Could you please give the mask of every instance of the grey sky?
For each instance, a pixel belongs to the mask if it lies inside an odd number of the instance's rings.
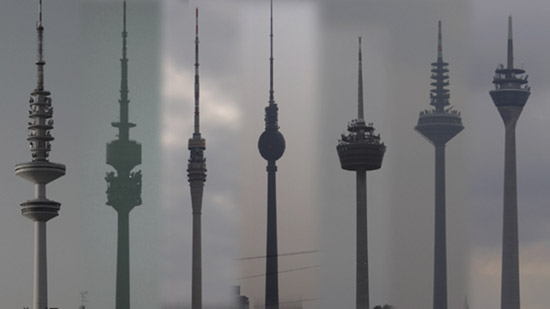
[[[413,130],[419,111],[428,108],[430,65],[436,58],[437,20],[443,20],[444,59],[450,63],[451,104],[462,113],[465,129],[447,145],[447,190],[450,309],[461,309],[467,293],[471,308],[495,308],[499,305],[504,131],[502,122],[488,95],[495,66],[505,60],[507,16],[513,13],[516,63],[528,71],[532,92],[517,127],[518,181],[522,307],[533,309],[547,308],[550,277],[550,215],[547,192],[550,147],[546,135],[550,113],[548,38],[550,5],[541,0],[406,1],[275,0],[275,97],[280,109],[280,126],[287,142],[287,151],[278,164],[279,253],[320,249],[320,253],[280,258],[280,270],[317,265],[321,267],[281,274],[281,300],[318,299],[304,302],[306,308],[347,308],[353,304],[355,247],[355,176],[340,169],[335,148],[340,134],[355,115],[357,76],[357,36],[363,36],[366,119],[372,122],[388,148],[381,170],[367,174],[368,192],[371,300],[373,304],[393,303],[401,308],[422,309],[431,305],[433,242],[433,147]],[[263,278],[241,280],[237,278],[264,273],[264,260],[235,261],[239,257],[264,255],[265,249],[266,164],[257,151],[257,139],[264,127],[263,118],[268,96],[268,0],[129,1],[130,119],[139,125],[130,134],[143,144],[144,203],[131,213],[132,298],[136,308],[152,308],[162,302],[185,303],[190,301],[191,248],[191,211],[185,167],[188,156],[186,144],[191,134],[193,39],[193,7],[201,6],[201,106],[208,172],[203,209],[204,303],[224,303],[230,296],[231,286],[239,284],[255,304],[263,303]],[[105,143],[116,137],[110,122],[116,120],[119,79],[121,1],[82,1],[46,0],[44,16],[46,47],[46,88],[52,92],[55,125],[51,159],[67,165],[67,175],[48,186],[48,196],[62,203],[60,217],[48,222],[50,306],[76,308],[80,290],[89,290],[90,308],[110,308],[114,302],[115,212],[105,205]],[[4,201],[0,217],[0,297],[5,307],[29,306],[32,298],[32,223],[20,215],[19,204],[32,196],[32,185],[13,175],[14,164],[31,159],[26,142],[27,98],[35,83],[35,28],[38,1],[5,1],[0,3],[0,103],[0,138],[3,144],[0,170],[0,195]]]

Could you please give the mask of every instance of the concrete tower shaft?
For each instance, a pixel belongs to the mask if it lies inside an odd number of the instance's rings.
[[[493,82],[496,88],[489,92],[503,120],[505,127],[504,189],[503,210],[503,229],[502,262],[501,303],[501,309],[520,309],[520,303],[518,228],[517,195],[515,128],[522,110],[530,94],[530,88],[527,84],[527,77],[522,75],[526,72],[522,69],[514,68],[513,55],[512,19],[510,15],[508,23],[508,47],[507,68],[500,64],[495,72]]]
[[[187,170],[190,187],[192,206],[193,223],[192,258],[192,309],[198,309],[202,308],[202,251],[201,228],[201,219],[202,203],[204,184],[206,180],[206,160],[204,157],[205,143],[205,139],[201,137],[200,128],[200,114],[199,103],[200,91],[199,68],[199,27],[198,25],[199,11],[197,7],[195,14],[196,19],[195,34],[195,80],[194,84],[195,90],[194,133],[188,144],[188,148],[190,152],[190,156]]]
[[[450,93],[447,88],[449,84],[448,63],[443,61],[442,44],[441,21],[439,21],[438,30],[437,62],[432,63],[432,84],[433,88],[430,92],[430,104],[434,108],[420,112],[418,123],[415,129],[435,146],[435,203],[434,256],[433,291],[433,309],[447,309],[447,275],[446,240],[446,206],[445,147],[446,143],[463,130],[460,113],[450,108],[445,109],[449,104]]]
[[[29,100],[30,108],[29,112],[28,133],[27,139],[30,144],[30,149],[32,156],[32,161],[15,165],[15,174],[33,183],[35,187],[35,193],[34,198],[21,204],[22,215],[34,221],[35,229],[34,278],[33,309],[41,309],[48,307],[47,253],[46,222],[57,216],[60,208],[60,203],[47,199],[46,194],[46,185],[65,174],[65,165],[49,162],[48,158],[51,147],[51,142],[55,138],[50,134],[53,127],[53,108],[51,104],[50,92],[44,89],[44,67],[45,63],[43,55],[44,29],[42,21],[42,1],[39,0],[39,18],[36,29],[38,38],[37,59],[37,85]]]
[[[285,150],[286,144],[283,135],[279,130],[278,121],[278,108],[274,98],[274,85],[273,30],[273,1],[271,0],[270,5],[270,76],[269,103],[265,110],[265,130],[260,136],[258,143],[258,148],[261,155],[267,162],[268,181],[267,184],[267,228],[266,251],[266,272],[265,295],[265,306],[269,309],[279,309],[278,275],[278,252],[277,229],[276,192],[276,172],[277,170],[276,161],[281,158]]]
[[[141,171],[132,171],[136,166],[141,164],[141,144],[129,138],[129,129],[136,125],[129,122],[128,73],[127,42],[126,19],[126,0],[123,5],[122,57],[121,62],[121,77],[119,107],[120,106],[119,122],[113,122],[112,126],[118,129],[118,139],[112,141],[107,144],[106,163],[112,166],[116,172],[108,172],[105,178],[107,185],[107,205],[111,206],[116,210],[118,217],[117,246],[116,298],[115,309],[130,309],[130,303],[129,228],[129,214],[132,209],[142,203],[141,197],[142,177]]]
[[[366,179],[366,171],[380,169],[386,148],[380,139],[380,136],[374,134],[374,127],[370,124],[366,124],[364,119],[363,96],[362,61],[361,38],[359,36],[358,70],[358,118],[353,120],[348,126],[348,134],[343,134],[337,146],[337,150],[339,157],[342,169],[347,170],[356,171],[356,205],[357,209],[356,222],[356,308],[366,309],[370,308],[369,290],[368,257],[367,202]]]

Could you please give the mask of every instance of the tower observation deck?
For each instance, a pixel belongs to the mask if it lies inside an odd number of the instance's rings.
[[[496,89],[489,91],[490,95],[502,118],[505,126],[504,190],[503,209],[503,229],[502,262],[501,303],[501,309],[520,309],[519,262],[518,233],[517,196],[516,161],[515,130],[517,121],[530,94],[530,88],[527,84],[527,78],[523,69],[514,68],[512,26],[512,19],[510,15],[508,23],[507,66],[499,65],[496,70],[493,81]]]
[[[463,130],[460,113],[450,107],[449,99],[450,97],[449,90],[445,87],[449,86],[448,63],[443,61],[442,52],[441,20],[438,25],[438,52],[437,61],[432,64],[432,84],[433,88],[430,92],[430,99],[433,109],[422,111],[419,116],[418,123],[415,129],[435,146],[435,205],[434,256],[433,293],[433,309],[447,309],[447,290],[446,233],[445,152],[446,143]]]
[[[115,309],[130,309],[130,279],[129,256],[129,214],[132,209],[142,203],[141,196],[142,175],[140,171],[132,171],[135,167],[141,163],[141,144],[129,138],[129,129],[136,125],[129,122],[128,76],[128,63],[126,43],[127,34],[126,27],[126,1],[124,1],[123,8],[122,54],[121,63],[121,80],[119,104],[120,108],[120,122],[112,122],[112,126],[118,129],[118,139],[112,141],[107,144],[106,163],[112,166],[116,172],[108,172],[105,178],[107,185],[107,205],[112,206],[118,214],[117,250],[116,295],[116,302]]]
[[[66,169],[63,164],[49,162],[48,157],[51,150],[51,143],[54,139],[51,133],[53,126],[53,109],[49,91],[44,89],[44,76],[43,39],[44,27],[42,23],[42,1],[39,0],[39,20],[36,28],[38,37],[37,60],[37,85],[29,100],[30,104],[27,140],[30,144],[30,149],[32,156],[32,161],[15,165],[15,174],[27,180],[35,185],[35,193],[34,198],[21,204],[22,215],[34,221],[35,229],[34,277],[33,309],[39,309],[48,308],[47,252],[46,222],[58,215],[61,203],[46,198],[46,185],[64,175]]]
[[[342,169],[356,172],[357,198],[357,233],[356,246],[357,250],[356,255],[356,308],[369,309],[368,253],[367,220],[366,177],[366,171],[379,169],[381,166],[386,147],[380,140],[380,136],[374,134],[374,128],[371,123],[366,124],[364,119],[363,104],[362,58],[361,45],[361,37],[359,37],[359,55],[358,84],[358,117],[351,122],[348,126],[348,133],[342,135],[336,148],[338,153]]]

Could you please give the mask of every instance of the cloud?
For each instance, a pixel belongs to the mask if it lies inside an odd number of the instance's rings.
[[[547,308],[548,298],[547,291],[544,283],[550,281],[550,262],[547,258],[550,254],[550,241],[539,241],[520,245],[520,286],[522,307],[527,308]],[[501,254],[500,247],[491,249],[484,247],[473,251],[471,269],[471,289],[469,297],[471,300],[472,307],[484,307],[488,308],[497,307],[500,299],[501,261]]]
[[[185,148],[187,145],[187,135],[190,136],[193,130],[194,90],[194,74],[176,65],[174,61],[169,58],[165,58],[162,66],[163,70],[163,78],[162,95],[164,102],[162,121],[163,125],[162,132],[162,143],[164,147]],[[216,85],[215,80],[201,80],[200,99],[201,123],[208,123],[208,127],[201,128],[201,131],[207,132],[210,130],[222,129],[223,130],[235,131],[239,129],[241,122],[241,113],[236,103],[232,101],[220,87]]]

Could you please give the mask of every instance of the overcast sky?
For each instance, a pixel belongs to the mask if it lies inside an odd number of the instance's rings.
[[[400,308],[423,309],[432,305],[434,147],[413,130],[420,111],[429,107],[430,63],[436,60],[437,20],[443,20],[443,58],[450,63],[451,104],[462,113],[465,130],[447,144],[447,228],[449,309],[462,309],[466,295],[471,308],[498,308],[500,301],[500,277],[504,132],[502,122],[488,94],[495,66],[506,59],[507,15],[513,14],[516,64],[526,68],[533,91],[517,126],[518,190],[522,308],[545,309],[550,301],[550,209],[547,205],[550,145],[546,133],[550,128],[549,82],[550,6],[545,1],[475,0],[465,1],[407,0],[373,1],[345,0],[275,0],[275,98],[280,108],[279,123],[288,148],[277,164],[279,252],[319,251],[280,258],[279,270],[304,269],[280,274],[280,301],[304,300],[304,308],[352,308],[355,298],[355,175],[340,168],[335,147],[348,122],[356,117],[357,87],[357,36],[362,35],[366,116],[388,147],[381,170],[367,173],[371,304],[392,303]],[[192,135],[194,8],[200,6],[201,52],[201,129],[206,140],[207,176],[203,206],[203,292],[205,304],[227,303],[236,284],[256,304],[263,304],[264,277],[247,278],[265,272],[265,259],[237,260],[265,254],[266,162],[258,155],[257,140],[264,127],[264,108],[268,102],[269,0],[128,1],[130,119],[137,124],[130,136],[143,144],[143,204],[130,213],[132,298],[133,308],[154,308],[167,303],[190,303],[191,282],[191,208],[186,172],[188,139]],[[105,202],[105,144],[116,137],[110,122],[117,120],[120,71],[121,1],[44,0],[46,88],[52,92],[55,125],[51,161],[67,164],[67,175],[48,186],[48,197],[62,203],[60,216],[48,222],[49,305],[75,309],[79,304],[79,291],[88,290],[89,308],[113,308],[116,241],[116,214]],[[0,135],[2,146],[0,165],[0,194],[4,202],[0,215],[0,294],[4,307],[30,306],[32,299],[33,226],[21,213],[18,205],[33,195],[32,185],[13,175],[14,164],[30,160],[26,138],[27,97],[35,85],[35,28],[37,1],[4,1],[0,5]]]

